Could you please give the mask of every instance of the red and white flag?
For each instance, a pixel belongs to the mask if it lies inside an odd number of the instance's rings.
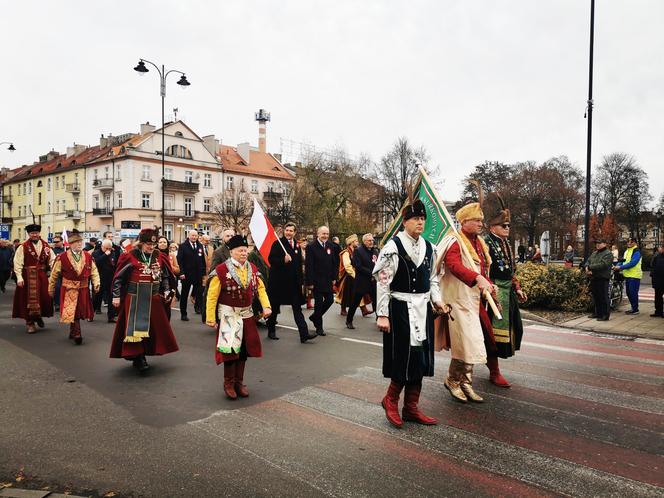
[[[68,238],[68,234],[67,230],[63,228],[62,232],[62,236],[63,246],[66,248],[70,247],[69,246]]]
[[[255,245],[258,249],[266,263],[269,267],[268,255],[274,242],[278,240],[273,227],[256,199],[254,197],[254,207],[251,219],[249,223],[250,232]]]

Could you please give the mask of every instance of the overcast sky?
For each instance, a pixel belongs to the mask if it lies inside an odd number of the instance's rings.
[[[132,69],[140,57],[186,72],[192,86],[182,92],[174,75],[169,76],[166,110],[178,107],[182,118],[200,135],[214,134],[227,144],[258,140],[253,113],[262,107],[273,113],[268,128],[268,150],[280,152],[280,138],[309,142],[320,147],[344,146],[352,155],[367,153],[377,161],[400,135],[427,148],[443,182],[442,196],[453,201],[460,194],[462,177],[481,161],[541,161],[563,153],[585,170],[586,122],[583,118],[587,95],[590,0],[493,0],[371,1],[365,0],[193,1],[41,1],[2,1],[0,36],[2,57],[0,141],[13,140],[17,151],[12,154],[0,147],[0,165],[13,167],[33,161],[52,148],[61,151],[73,143],[96,144],[100,134],[138,132],[140,122],[160,122],[159,84],[155,71],[140,78]],[[598,0],[596,9],[593,162],[598,165],[602,155],[617,151],[631,153],[649,174],[652,194],[658,198],[664,190],[664,0]]]

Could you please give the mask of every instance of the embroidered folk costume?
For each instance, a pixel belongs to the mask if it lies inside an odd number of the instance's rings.
[[[48,292],[48,274],[51,265],[56,257],[46,241],[40,238],[41,225],[31,224],[26,227],[26,231],[29,235],[29,239],[17,247],[14,256],[14,272],[16,277],[17,285],[13,301],[13,309],[12,318],[21,318],[25,320],[28,334],[36,332],[35,324],[42,328],[44,327],[43,317],[53,317],[53,301]]]
[[[359,238],[355,233],[345,239],[346,248],[339,253],[339,276],[335,301],[341,306],[341,316],[347,316],[347,309],[351,306],[354,295],[354,284],[356,276],[356,272],[352,262],[353,255],[359,244]],[[363,297],[360,306],[363,316],[369,314],[364,298]]]
[[[119,312],[111,347],[110,357],[131,360],[139,372],[144,372],[149,368],[145,356],[162,355],[174,352],[179,349],[166,312],[167,302],[171,296],[172,272],[168,256],[155,248],[157,237],[155,230],[145,229],[140,232],[138,247],[122,254],[118,261],[112,285],[112,293],[114,304],[119,304]]]
[[[392,379],[382,403],[388,420],[394,426],[401,427],[404,420],[430,425],[437,424],[436,420],[423,414],[418,407],[423,377],[434,375],[433,303],[436,307],[442,306],[439,284],[436,268],[436,248],[420,235],[427,213],[422,202],[416,199],[403,208],[402,214],[406,230],[402,231],[385,244],[378,257],[373,274],[377,282],[377,298],[376,309],[379,327],[383,332],[383,376]],[[398,406],[400,394],[405,387],[405,393],[402,417],[399,416]],[[417,231],[411,230],[409,220],[421,224]],[[383,328],[384,318],[389,319],[389,328]]]
[[[206,324],[217,329],[217,337],[215,351],[216,364],[224,363],[224,391],[228,398],[246,397],[250,394],[243,382],[246,361],[248,357],[262,357],[262,346],[252,308],[254,296],[258,296],[265,318],[271,314],[270,304],[261,275],[255,265],[246,261],[246,252],[242,263],[234,257],[234,250],[240,248],[247,249],[247,241],[240,235],[235,235],[226,243],[231,252],[231,257],[216,267],[214,276],[210,279],[206,305]]]
[[[82,342],[80,319],[92,320],[94,316],[94,309],[90,293],[90,281],[95,293],[99,292],[100,286],[100,276],[94,260],[89,252],[81,250],[83,240],[80,233],[76,232],[68,237],[70,248],[57,256],[49,280],[49,295],[54,296],[58,278],[62,277],[59,306],[60,322],[70,324],[69,338],[73,340],[79,346]]]
[[[456,214],[456,218],[463,228],[458,232],[444,237],[440,244],[441,252],[439,263],[439,271],[441,275],[441,286],[447,302],[452,308],[452,320],[448,321],[449,333],[449,341],[443,341],[451,351],[452,359],[444,385],[455,399],[462,402],[472,401],[479,402],[484,401],[472,388],[472,375],[474,365],[487,363],[487,351],[495,357],[496,349],[491,322],[478,283],[479,276],[489,281],[489,268],[491,261],[488,247],[477,233],[471,233],[463,229],[465,221],[473,221],[480,231],[484,217],[479,203],[471,203],[462,207]]]
[[[501,387],[510,387],[509,383],[500,373],[498,362],[498,358],[508,358],[512,356],[519,350],[523,334],[523,326],[519,309],[519,300],[525,301],[526,297],[522,291],[516,276],[516,265],[508,238],[511,216],[501,197],[495,193],[488,194],[483,207],[487,220],[486,224],[490,231],[484,238],[488,246],[491,258],[490,277],[497,289],[497,297],[502,309],[502,319],[498,319],[489,308],[489,316],[491,316],[496,348],[495,355],[488,354],[487,364],[490,370],[490,379],[492,383]],[[497,232],[502,232],[506,236],[502,237]]]

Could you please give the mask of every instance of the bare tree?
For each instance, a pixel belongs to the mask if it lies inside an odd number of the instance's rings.
[[[222,192],[216,195],[213,202],[213,208],[215,223],[220,228],[233,228],[239,233],[246,230],[253,211],[253,206],[252,197],[242,188],[236,189],[226,189]]]
[[[622,203],[624,203],[631,192],[638,188],[638,179],[636,178],[641,170],[633,157],[625,153],[621,153],[617,152],[603,157],[602,163],[597,170],[593,180],[593,193],[597,200],[596,204],[596,208],[607,214],[615,216]]]

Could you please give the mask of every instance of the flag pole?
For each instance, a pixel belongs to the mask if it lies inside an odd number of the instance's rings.
[[[496,317],[500,320],[502,319],[502,315],[498,309],[496,304],[491,295],[486,289],[483,295]],[[463,254],[469,262],[473,271],[481,274],[469,252],[465,244],[459,243],[459,246]],[[436,189],[432,189],[433,194],[449,220],[451,221],[452,219],[444,203],[439,198]],[[430,179],[425,171],[420,166],[420,173],[423,179],[427,181],[431,185]],[[459,238],[460,236],[453,223],[451,223],[451,228],[455,236]]]
[[[279,244],[284,252],[285,255],[289,255],[285,248],[274,228],[273,227],[273,232]],[[260,203],[256,198],[252,196],[256,204],[258,204],[262,211],[264,216],[265,216],[265,212],[260,204]]]

